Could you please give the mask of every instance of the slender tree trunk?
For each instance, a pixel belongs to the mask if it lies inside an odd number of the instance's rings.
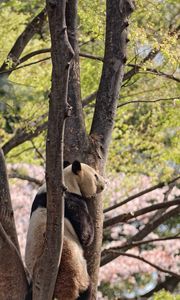
[[[80,85],[80,78],[79,55],[79,50],[77,36],[77,12],[78,0],[70,0],[67,2],[66,13],[66,21],[69,41],[73,49],[75,54],[70,73],[68,87],[68,102],[72,107],[72,113],[71,118],[67,119],[65,129],[65,147],[64,152],[65,159],[71,162],[76,159],[83,161],[84,153],[84,149],[86,148],[88,139],[86,133],[82,107]]]
[[[19,250],[19,245],[15,225],[12,207],[7,176],[7,174],[4,157],[2,150],[0,148],[0,299],[7,300],[15,300],[24,299],[27,289],[28,285],[24,268],[23,264]]]
[[[103,174],[104,169],[113,128],[115,114],[117,106],[117,100],[124,74],[124,65],[126,61],[127,30],[128,24],[128,18],[134,8],[133,2],[130,0],[106,0],[106,29],[105,52],[103,63],[103,69],[96,101],[95,110],[90,135],[92,148],[91,149],[91,155],[88,157],[90,164],[95,166]],[[95,237],[94,242],[87,251],[86,255],[88,262],[88,268],[93,284],[93,299],[96,299],[96,293],[98,278],[102,240],[103,220],[103,209],[102,198],[98,197],[95,201],[89,201],[89,208],[90,212],[93,217],[95,226]]]
[[[65,118],[70,114],[70,108],[67,103],[67,89],[70,64],[73,57],[73,51],[68,41],[65,18],[66,0],[58,1],[47,0],[47,10],[48,14],[52,45],[51,50],[53,70],[52,71],[52,85],[50,97],[49,111],[48,130],[46,153],[47,160],[46,169],[47,195],[48,199],[47,204],[47,226],[45,244],[45,248],[43,254],[40,258],[35,268],[33,290],[33,300],[52,300],[61,255],[63,238],[64,212],[64,203],[63,196],[64,192],[63,177],[63,150],[64,124]]]
[[[7,175],[7,173],[3,151],[0,149],[0,198],[0,221],[5,231],[12,241],[19,252],[19,245],[17,237],[17,233],[16,231],[14,217],[11,200]]]

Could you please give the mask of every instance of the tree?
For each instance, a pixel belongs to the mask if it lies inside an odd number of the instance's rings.
[[[69,87],[69,97],[75,101],[71,104],[75,112],[77,126],[72,135],[70,124],[66,126],[68,133],[68,138],[65,142],[65,149],[69,149],[73,150],[71,146],[73,136],[82,138],[78,132],[84,131],[85,141],[83,147],[79,145],[80,140],[76,139],[76,151],[73,155],[79,154],[81,148],[81,160],[86,161],[95,167],[103,171],[104,166],[106,159],[113,123],[119,89],[123,76],[123,67],[126,60],[126,44],[127,34],[126,30],[128,25],[127,19],[134,8],[132,1],[115,2],[107,1],[106,43],[106,48],[104,59],[104,68],[102,73],[102,77],[98,95],[96,109],[91,131],[90,138],[86,135],[84,126],[82,123],[82,106],[80,106],[80,98],[77,97],[79,93],[72,90],[75,84],[78,89],[77,82],[77,78],[73,77],[75,69],[77,73],[78,58],[76,34],[77,5],[76,1],[68,1],[67,8],[64,1],[62,8],[62,12],[66,10],[66,15],[67,25],[70,34],[70,43],[73,35],[74,42],[72,46],[76,54],[76,58],[70,76]],[[100,251],[102,236],[102,202],[100,199],[92,203],[90,210],[94,218],[95,224],[95,237],[91,252],[87,253],[87,259],[89,263],[89,273],[92,279],[94,290],[94,299],[96,294],[97,278],[100,255]],[[63,19],[60,7],[63,3],[58,3],[50,1],[46,3],[48,4],[50,28],[52,39],[52,59],[58,59],[54,56],[62,45],[58,43],[58,38],[61,42],[61,35],[65,30],[65,20]],[[52,90],[52,101],[59,100],[57,86],[59,79],[56,82],[56,77],[62,64],[59,60],[53,61],[54,65],[54,71],[52,75],[53,87],[57,90]],[[53,128],[57,128],[57,124],[49,120],[49,126],[53,126],[49,133],[53,132],[52,138],[62,143],[62,138],[57,130],[54,134]],[[12,56],[13,68],[22,52],[18,46],[18,51],[14,51],[15,46],[11,51]],[[57,158],[54,158],[52,165],[51,154],[47,154],[47,166],[50,171]],[[56,197],[53,201],[49,191],[48,196],[52,203],[58,203]],[[62,174],[62,154],[58,165]],[[59,182],[55,184],[55,188],[61,195],[61,187],[58,189]],[[66,49],[67,40],[62,41],[64,53]],[[52,191],[53,187],[53,180],[49,183],[49,190]],[[23,48],[31,37],[27,36],[26,32],[24,33],[28,40],[23,43]],[[59,93],[63,94],[64,87],[61,83]],[[50,118],[54,118],[53,111],[50,110]],[[52,19],[53,15],[57,17],[55,24]],[[3,71],[6,66],[4,62],[1,69]],[[76,106],[79,106],[79,113],[77,113]],[[71,158],[66,153],[65,158]],[[67,63],[63,57],[63,59],[67,68]],[[54,38],[59,31],[60,35]],[[16,45],[21,46],[18,40]],[[62,51],[59,56],[62,60]],[[48,174],[50,180],[52,173]],[[70,122],[74,122],[73,116]],[[60,174],[57,179],[61,179]],[[69,54],[67,51],[67,59]],[[99,113],[101,110],[101,118]],[[50,231],[52,234],[52,226]],[[59,73],[62,77],[62,72]],[[63,111],[63,106],[60,110]],[[47,237],[49,236],[47,230]],[[57,256],[56,265],[58,260]]]
[[[97,92],[92,94],[87,101],[96,97],[95,110],[89,136],[87,133],[84,120],[80,93],[79,54],[77,34],[77,2],[69,0],[65,5],[65,1],[48,1],[49,5],[49,17],[51,11],[58,12],[59,3],[63,4],[62,8],[66,7],[66,11],[67,40],[63,42],[63,45],[70,43],[74,53],[74,57],[70,71],[68,89],[68,102],[72,109],[72,116],[66,120],[65,137],[64,158],[71,161],[75,158],[88,163],[103,173],[106,161],[114,123],[118,97],[122,81],[126,83],[144,67],[146,72],[169,77],[166,73],[161,74],[160,72],[150,66],[146,67],[146,63],[152,60],[160,50],[152,47],[151,51],[135,65],[129,64],[129,71],[124,75],[124,66],[126,62],[126,51],[128,18],[134,9],[134,4],[130,0],[118,1],[113,1],[107,0],[106,7],[106,34],[104,58],[97,58],[104,63],[103,65],[99,88]],[[32,36],[38,32],[42,32],[43,25],[45,21],[46,11],[43,9],[40,13],[24,30],[17,40],[1,67],[2,85],[7,84],[7,77],[24,62],[28,59],[38,54],[50,52],[50,48],[32,52],[22,57],[21,55],[27,44],[31,40]],[[93,282],[94,294],[94,299],[96,294],[97,281],[100,259],[100,252],[102,241],[102,225],[103,221],[102,206],[102,199],[99,198],[89,204],[90,211],[94,219],[95,227],[95,238],[93,244],[86,254],[89,268],[89,273]],[[46,116],[46,112],[41,116],[39,116],[35,122],[35,130],[32,130],[30,122],[24,126],[20,126],[13,136],[9,140],[4,142],[3,149],[5,154],[15,147],[35,137],[47,127]],[[62,32],[66,32],[65,24],[63,24],[63,30],[58,27],[61,24],[57,22],[51,30],[52,41],[55,33]],[[52,44],[51,54],[56,54],[60,48],[60,44],[56,49],[56,44]],[[58,172],[62,171],[62,156],[59,162]],[[49,157],[47,156],[47,165],[54,167]],[[53,132],[54,137],[60,141],[62,137],[58,137],[58,132]],[[66,91],[60,90],[64,87],[61,84],[59,92],[66,96]],[[10,117],[6,118],[6,125],[10,125]],[[49,191],[52,191],[52,182],[49,183]],[[58,57],[58,66],[61,67],[61,61]],[[68,113],[69,110],[67,106],[63,109]],[[126,103],[122,102],[119,106],[123,107]],[[53,80],[55,80],[56,71],[53,75]],[[56,95],[51,93],[52,100]],[[61,177],[59,172],[56,180]],[[26,288],[26,283],[23,282],[22,285]],[[172,76],[170,76],[172,80],[177,80]],[[168,217],[165,213],[163,218]],[[136,237],[137,242],[140,238]],[[141,239],[145,236],[142,234]],[[62,113],[62,120],[64,118]],[[50,120],[49,125],[52,124]]]

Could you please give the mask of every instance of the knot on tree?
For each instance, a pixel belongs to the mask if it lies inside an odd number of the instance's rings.
[[[135,10],[135,7],[134,0],[120,0],[119,3],[119,9],[120,13],[127,17],[128,16]]]
[[[72,106],[67,103],[65,108],[64,117],[66,118],[71,116],[72,112]]]

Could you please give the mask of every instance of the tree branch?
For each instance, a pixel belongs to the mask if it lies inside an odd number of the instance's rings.
[[[104,213],[108,212],[118,207],[120,207],[129,202],[141,196],[157,189],[171,184],[175,182],[180,179],[180,176],[177,177],[167,182],[161,182],[155,185],[140,192],[127,198],[124,200],[118,203],[117,203],[114,205],[105,209],[104,208]]]
[[[126,222],[131,219],[135,218],[142,215],[153,211],[156,210],[164,208],[168,208],[172,206],[174,206],[180,204],[180,197],[177,197],[176,200],[168,201],[169,202],[164,202],[148,206],[139,210],[132,212],[122,214],[114,217],[110,219],[104,221],[104,228],[106,228],[110,226],[112,226],[118,223],[122,222]]]
[[[9,175],[8,177],[11,178],[15,178],[28,181],[32,183],[34,183],[39,186],[41,186],[43,183],[44,182],[35,178],[31,177],[30,176],[17,173],[17,169],[16,172],[14,169]]]
[[[148,73],[164,77],[175,81],[180,82],[180,79],[176,77],[173,75],[162,72],[157,70],[153,68],[145,68],[147,69],[143,70],[144,71],[140,73]],[[139,70],[144,68],[142,67],[144,66],[140,65],[130,64],[132,63],[128,64],[128,66],[135,68],[139,67],[138,68]]]
[[[164,241],[180,239],[180,237],[178,234],[173,236],[162,238],[152,239],[136,242],[124,242],[121,246],[113,247],[106,249],[102,251],[102,256],[104,256],[109,253],[109,249],[111,251],[116,250],[127,249],[127,245],[128,246],[128,250],[133,248],[135,247],[139,247],[139,246],[151,243],[162,241]]]
[[[118,107],[118,108],[129,104],[138,103],[154,103],[162,101],[169,101],[176,100],[180,100],[180,96],[176,96],[176,97],[165,98],[161,98],[153,100],[136,100],[128,101],[124,103],[119,104]]]
[[[152,223],[148,222],[143,228],[142,230],[141,230],[131,238],[127,241],[127,247],[123,249],[125,253],[128,249],[130,249],[133,242],[140,241],[144,238],[151,232],[152,232],[160,225],[164,222],[176,215],[180,212],[180,205],[178,206],[164,214],[153,222]],[[101,262],[101,266],[105,265],[119,256],[117,253],[111,253],[111,254],[106,252],[106,254],[102,257]]]
[[[17,64],[18,62],[18,60],[24,49],[30,40],[31,40],[35,33],[37,33],[42,27],[46,18],[46,11],[44,8],[26,27],[25,29],[17,39],[15,43],[12,48],[8,54],[7,58],[4,62],[0,68],[0,73],[6,70],[8,66],[7,60],[12,60],[13,69]],[[6,73],[6,76],[9,76],[12,71],[13,70],[8,70],[8,73]]]
[[[115,250],[111,251],[114,253],[114,252],[116,253],[117,252],[119,257],[120,255],[129,257],[137,259],[147,264],[148,264],[156,269],[161,272],[169,274],[172,276],[176,277],[179,281],[180,279],[180,275],[173,272],[169,270],[162,268],[155,264],[150,262],[144,258],[140,256],[128,253],[124,253],[119,251],[114,251]]]
[[[44,124],[37,125],[37,127],[34,127],[35,125],[33,121],[32,126],[33,126],[32,128],[30,123],[29,125],[29,129],[25,128],[18,129],[16,133],[8,142],[4,144],[2,148],[4,152],[5,155],[14,148],[31,139],[37,136],[43,131],[46,129],[47,129],[47,122],[42,123]]]

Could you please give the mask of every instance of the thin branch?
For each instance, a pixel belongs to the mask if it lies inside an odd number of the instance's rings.
[[[147,69],[143,70],[144,71],[140,73],[148,73],[153,74],[155,75],[164,77],[175,81],[180,82],[180,79],[176,77],[173,75],[162,72],[157,70],[153,68],[145,68]],[[143,66],[140,65],[128,64],[128,66],[132,67],[136,67],[134,68],[138,67],[138,69],[143,69]]]
[[[136,100],[128,101],[124,103],[122,103],[118,105],[118,108],[129,104],[140,103],[154,103],[162,101],[169,101],[176,100],[180,100],[180,96],[176,96],[176,97],[165,98],[161,98],[153,100]]]
[[[6,143],[4,144],[2,148],[4,152],[5,155],[11,150],[15,147],[16,147],[27,141],[32,139],[33,138],[37,136],[43,131],[47,129],[47,122],[43,122],[45,123],[39,125],[36,127],[34,127],[34,124],[32,128],[24,128],[17,130],[16,134]]]
[[[180,176],[177,177],[167,182],[161,182],[136,194],[131,196],[120,202],[115,204],[115,205],[112,206],[105,209],[104,208],[104,213],[108,212],[118,207],[122,206],[127,203],[143,195],[160,188],[164,188],[163,187],[173,183],[180,179]]]
[[[40,158],[41,159],[45,162],[45,158],[44,157],[37,147],[36,146],[33,140],[31,140],[31,142],[33,146],[33,147],[35,150],[37,154]]]
[[[23,63],[33,57],[40,54],[49,53],[51,52],[51,48],[43,48],[45,49],[41,49],[31,52],[19,59],[18,64],[18,65]],[[49,58],[50,60],[50,57]]]
[[[52,57],[48,57],[41,59],[37,61],[32,62],[18,67],[11,68],[7,70],[0,71],[0,74],[3,74],[18,70],[23,68],[26,67],[37,64],[38,63],[43,62],[50,59]]]
[[[138,66],[136,65],[130,70],[124,74],[123,82],[124,81],[128,80],[130,79],[139,72],[140,66],[141,66],[146,62],[149,60],[153,60],[155,57],[159,52],[159,50],[151,50],[147,56],[140,62]]]
[[[141,230],[127,241],[127,245],[125,249],[124,247],[124,251],[126,251],[131,248],[132,241],[133,242],[140,241],[144,238],[150,233],[154,231],[157,227],[176,215],[180,212],[180,205],[178,206],[164,214],[152,223],[148,222],[143,228],[142,230]],[[101,260],[101,266],[105,265],[119,256],[119,254],[115,253],[107,253],[106,251],[106,255],[103,256]]]
[[[8,177],[10,178],[14,178],[23,180],[28,181],[32,183],[34,183],[39,186],[41,186],[42,185],[44,181],[42,179],[42,181],[30,176],[17,173],[18,172],[14,171],[10,173]]]
[[[142,230],[141,230],[130,239],[132,241],[139,241],[146,237],[149,233],[153,232],[157,227],[165,222],[169,219],[177,215],[180,211],[180,205],[178,205],[178,206],[172,209],[165,213],[157,219],[152,221],[152,222],[149,221],[143,228]]]
[[[106,249],[102,251],[102,256],[106,255],[109,251],[114,250],[120,250],[128,247],[128,250],[133,248],[135,247],[139,247],[139,246],[151,243],[162,241],[164,242],[164,241],[180,239],[179,233],[173,236],[162,238],[152,239],[136,242],[127,242],[123,243],[123,245],[115,247],[113,247]]]
[[[176,200],[168,201],[169,202],[164,202],[148,206],[139,210],[132,212],[122,214],[114,217],[110,219],[104,221],[104,228],[108,228],[106,227],[112,226],[118,223],[122,222],[126,222],[129,220],[145,214],[159,209],[166,208],[166,209],[172,206],[174,206],[180,204],[180,197],[177,197]]]
[[[169,270],[162,268],[155,264],[151,262],[150,262],[141,256],[136,255],[128,253],[124,253],[119,251],[111,251],[113,252],[117,252],[119,257],[120,255],[129,257],[137,259],[147,264],[148,264],[159,271],[165,273],[169,274],[179,279],[180,281],[180,275]]]
[[[84,53],[80,52],[79,56],[80,54],[80,57],[89,58],[93,60],[97,60],[103,62],[103,57],[97,56],[91,55],[93,54]]]

